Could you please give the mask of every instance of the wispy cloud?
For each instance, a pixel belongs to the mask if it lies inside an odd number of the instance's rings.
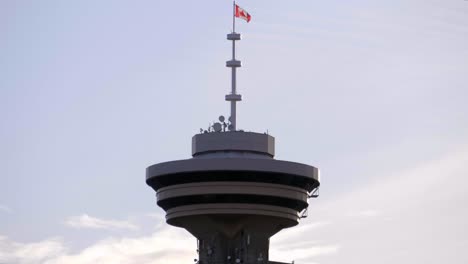
[[[8,207],[8,206],[0,204],[0,212],[9,213],[13,212],[12,211],[11,208]]]
[[[452,263],[462,263],[468,257],[457,255],[457,249],[467,247],[467,242],[459,239],[468,235],[463,228],[468,218],[468,214],[460,208],[460,204],[466,203],[468,197],[464,187],[467,183],[468,145],[447,155],[389,175],[380,177],[375,181],[334,199],[322,200],[310,206],[308,217],[297,227],[284,230],[272,238],[271,255],[273,260],[290,261],[294,259],[303,263],[327,263],[356,262],[365,263],[390,262],[415,263],[429,251],[434,251],[430,263],[444,262],[444,259],[450,259]],[[406,250],[416,244],[419,246],[410,253]],[[441,186],[445,187],[449,192],[440,191]],[[430,221],[427,220],[428,215],[432,215]],[[445,228],[435,228],[442,225]],[[318,219],[322,222],[313,222]]]
[[[57,238],[52,238],[38,242],[32,243],[20,243],[9,240],[5,237],[0,236],[0,263],[23,264],[27,264],[42,263],[48,259],[64,254],[66,250],[61,240]]]
[[[292,260],[299,261],[306,263],[310,263],[314,257],[334,254],[338,252],[340,248],[339,244],[325,245],[320,245],[308,246],[302,245],[299,247],[295,244],[291,244],[286,247],[276,247],[270,248],[271,254],[273,256],[272,260],[277,261],[282,261],[291,262]]]
[[[82,264],[105,263],[136,264],[172,264],[189,263],[196,256],[195,247],[195,240],[183,230],[170,227],[166,227],[165,229],[148,235],[134,238],[107,238],[90,245],[79,252],[73,254],[71,251],[61,239],[53,238],[34,243],[18,243],[0,236],[0,263],[19,264],[35,264],[39,263],[46,264]]]
[[[118,229],[137,230],[138,228],[137,226],[127,221],[108,220],[92,217],[86,214],[79,216],[75,216],[68,218],[65,222],[66,225],[75,228],[103,229],[109,229],[107,230]]]
[[[280,247],[283,245],[292,245],[290,244],[295,243],[298,241],[302,241],[305,234],[309,234],[313,232],[318,229],[328,226],[332,223],[329,222],[312,222],[308,223],[304,223],[291,229],[287,229],[281,232],[279,236],[274,236],[274,240]],[[312,240],[308,240],[310,245]]]

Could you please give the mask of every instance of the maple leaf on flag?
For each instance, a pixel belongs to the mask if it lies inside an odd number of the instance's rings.
[[[236,3],[235,8],[235,17],[237,17],[243,19],[248,22],[250,22],[251,18],[251,15],[239,6]]]

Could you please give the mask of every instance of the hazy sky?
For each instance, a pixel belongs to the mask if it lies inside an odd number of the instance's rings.
[[[308,217],[297,227],[283,231],[271,239],[271,259],[306,264],[468,263],[468,15],[468,0],[450,0],[244,1],[238,3],[253,16],[250,24],[239,19],[237,29],[244,34],[237,53],[244,64],[238,75],[238,88],[244,99],[238,106],[238,127],[247,131],[268,132],[276,137],[277,158],[311,164],[321,169],[321,196],[311,202]],[[230,43],[225,39],[231,28],[232,1],[168,1],[152,0],[48,1],[0,0],[0,264],[65,263],[180,264],[193,262],[197,242],[185,231],[164,224],[164,212],[156,206],[155,192],[145,184],[145,168],[153,163],[190,157],[191,136],[230,110],[223,96],[230,91],[230,71],[224,65],[230,57]]]

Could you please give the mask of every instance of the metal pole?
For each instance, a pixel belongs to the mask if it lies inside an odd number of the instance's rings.
[[[233,2],[233,34],[235,31],[235,19],[236,7],[235,0]]]
[[[235,32],[236,13],[237,9],[236,1],[233,0],[233,20],[232,31],[227,38],[232,41],[232,59],[226,62],[226,66],[231,68],[231,72],[232,76],[231,81],[231,93],[226,96],[226,101],[230,101],[231,111],[229,131],[236,131],[236,105],[237,101],[241,101],[241,96],[236,93],[236,79],[237,67],[241,67],[241,62],[236,60],[236,41],[240,39],[240,35]]]
[[[231,124],[233,128],[234,132],[236,129],[236,101],[231,101]],[[232,67],[232,87],[231,94],[236,94],[236,67]],[[233,2],[233,33],[235,33],[235,19],[236,5],[235,0]],[[235,61],[235,41],[233,38],[232,43],[232,60]]]

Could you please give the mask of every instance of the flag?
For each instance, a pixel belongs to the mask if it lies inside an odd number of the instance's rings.
[[[236,4],[235,7],[235,17],[237,17],[246,20],[248,22],[250,22],[251,18],[251,15],[243,9]]]

